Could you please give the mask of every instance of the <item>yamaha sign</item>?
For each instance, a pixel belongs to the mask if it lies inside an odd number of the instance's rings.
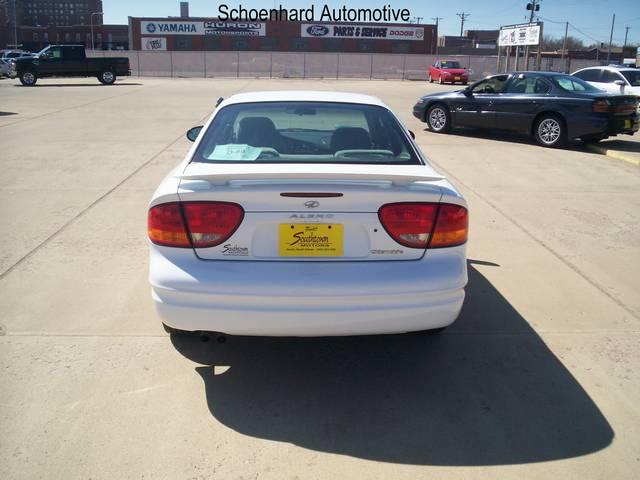
[[[204,22],[173,21],[141,21],[141,35],[204,35]]]

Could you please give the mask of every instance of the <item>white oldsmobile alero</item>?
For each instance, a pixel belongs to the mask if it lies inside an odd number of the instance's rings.
[[[152,297],[168,333],[186,331],[213,332],[232,335],[288,336],[321,336],[399,333],[443,328],[455,321],[462,307],[467,276],[465,251],[468,231],[468,214],[465,200],[450,183],[431,167],[413,140],[413,136],[385,104],[375,97],[348,93],[296,91],[238,93],[219,104],[205,126],[192,128],[186,135],[195,142],[183,161],[164,179],[153,196],[148,213]]]

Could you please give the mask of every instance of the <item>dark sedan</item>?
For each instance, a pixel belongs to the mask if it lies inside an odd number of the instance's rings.
[[[640,128],[637,111],[638,100],[636,96],[608,94],[575,77],[552,72],[517,72],[491,76],[477,82],[462,90],[427,95],[419,99],[413,110],[414,116],[426,123],[431,131],[442,133],[456,127],[468,127],[515,131],[532,135],[540,145],[548,147],[559,147],[569,139],[579,138],[587,142],[594,142],[619,134],[632,134]]]

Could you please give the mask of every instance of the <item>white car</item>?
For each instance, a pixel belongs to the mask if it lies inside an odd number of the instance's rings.
[[[151,295],[167,332],[193,331],[237,335],[282,336],[323,336],[397,333],[443,328],[454,322],[462,308],[467,280],[466,255],[468,216],[466,202],[457,190],[430,166],[399,119],[378,98],[350,93],[294,91],[239,93],[220,103],[204,127],[195,127],[186,134],[195,143],[181,163],[162,181],[151,201],[148,214]]]
[[[589,67],[577,71],[571,74],[587,82],[595,87],[610,93],[618,94],[635,95],[640,96],[640,69],[605,66],[600,67]]]

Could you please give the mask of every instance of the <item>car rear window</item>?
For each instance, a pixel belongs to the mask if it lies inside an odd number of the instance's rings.
[[[562,89],[566,91],[581,93],[587,92],[592,93],[599,92],[602,91],[592,86],[586,82],[574,76],[563,75],[553,77],[553,82],[557,85]]]
[[[402,127],[396,119],[386,108],[371,105],[323,102],[257,102],[228,105],[218,112],[199,145],[192,161],[215,163],[242,163],[251,162],[274,163],[338,163],[393,164],[421,164]]]

